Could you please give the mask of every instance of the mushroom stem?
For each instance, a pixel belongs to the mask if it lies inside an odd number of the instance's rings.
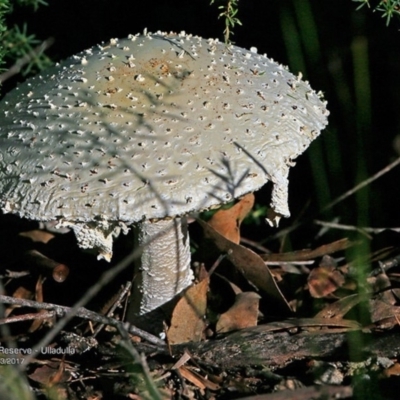
[[[190,248],[186,218],[176,218],[169,220],[160,220],[156,222],[144,221],[137,225],[137,240],[143,251],[136,269],[133,288],[132,300],[129,315],[143,315],[166,303],[191,284],[193,275],[190,265]]]

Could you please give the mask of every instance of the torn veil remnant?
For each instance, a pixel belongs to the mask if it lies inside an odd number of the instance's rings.
[[[100,257],[110,259],[112,252],[112,238],[134,223],[145,243],[166,238],[163,257],[157,263],[168,261],[172,266],[170,274],[173,283],[159,282],[154,285],[171,286],[166,296],[148,288],[154,277],[163,275],[154,271],[154,253],[146,249],[158,246],[144,246],[143,258],[147,266],[141,269],[145,283],[139,285],[139,290],[147,300],[141,300],[139,313],[148,312],[190,284],[191,279],[189,246],[184,222],[186,214],[216,206],[258,189],[270,180],[273,184],[271,205],[276,223],[280,216],[288,217],[288,172],[295,158],[304,151],[327,123],[326,104],[309,85],[266,56],[234,46],[186,34],[160,33],[135,35],[83,51],[21,85],[6,96],[0,107],[0,205],[3,211],[38,221],[58,220],[61,226],[72,226],[81,247],[97,247]]]

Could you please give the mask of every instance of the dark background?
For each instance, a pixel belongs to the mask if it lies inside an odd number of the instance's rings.
[[[359,11],[355,11],[357,4],[349,0],[240,0],[238,16],[243,25],[236,28],[233,40],[236,45],[248,48],[255,45],[260,52],[286,65],[295,73],[301,70],[314,89],[323,91],[331,113],[329,126],[306,154],[298,158],[298,164],[291,172],[290,203],[292,218],[283,222],[282,227],[288,226],[301,216],[328,220],[338,216],[341,223],[374,226],[400,226],[400,215],[398,204],[400,199],[399,170],[395,169],[360,192],[326,212],[319,213],[323,206],[388,164],[398,156],[393,143],[400,131],[400,20],[395,18],[387,28],[379,13],[374,13],[365,7]],[[54,62],[113,37],[122,37],[145,30],[184,31],[205,37],[217,37],[223,40],[224,20],[218,19],[219,9],[207,0],[150,0],[146,1],[124,0],[48,0],[49,5],[40,7],[36,13],[30,8],[17,8],[8,21],[9,25],[27,23],[28,30],[42,40],[53,37],[56,43],[47,51]],[[3,93],[11,89],[23,77],[19,76],[6,82]],[[261,192],[257,198],[259,204],[269,203],[265,193]],[[266,228],[260,228],[265,235],[273,232]],[[298,240],[300,246],[304,244],[301,236]]]

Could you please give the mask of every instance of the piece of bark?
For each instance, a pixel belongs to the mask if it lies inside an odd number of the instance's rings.
[[[222,339],[208,342],[200,345],[197,351],[189,347],[192,354],[200,356],[203,361],[225,368],[229,368],[248,365],[267,365],[270,367],[283,367],[293,360],[303,359],[309,357],[316,357],[323,358],[337,356],[345,354],[347,349],[346,342],[346,337],[344,333],[334,334],[325,333],[322,335],[318,334],[302,333],[293,335],[287,332],[265,332],[256,328],[245,329],[241,330]]]
[[[225,336],[221,338],[198,344],[189,344],[173,347],[174,351],[180,352],[186,349],[196,358],[202,362],[224,368],[229,368],[250,365],[266,365],[272,368],[285,366],[292,361],[307,358],[314,358],[334,360],[348,360],[350,351],[354,356],[355,351],[362,358],[371,356],[382,357],[397,357],[400,353],[399,332],[388,332],[376,334],[363,333],[359,331],[345,332],[330,332],[326,330],[314,332],[304,332],[296,334],[292,334],[286,331],[272,332],[261,325],[253,328],[247,328]]]

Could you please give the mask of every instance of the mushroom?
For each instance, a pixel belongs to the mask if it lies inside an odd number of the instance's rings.
[[[288,173],[294,159],[305,150],[327,124],[326,102],[305,82],[274,61],[256,52],[191,35],[158,32],[153,34],[134,35],[83,51],[24,83],[6,95],[0,106],[0,206],[3,212],[39,221],[58,220],[58,227],[72,227],[80,247],[97,249],[100,258],[111,260],[113,238],[133,224],[138,233],[138,242],[143,248],[134,299],[136,314],[144,314],[165,303],[191,284],[190,249],[185,215],[215,207],[261,188],[268,181],[272,182],[271,206],[275,213],[270,224],[277,224],[281,216],[288,217]]]

